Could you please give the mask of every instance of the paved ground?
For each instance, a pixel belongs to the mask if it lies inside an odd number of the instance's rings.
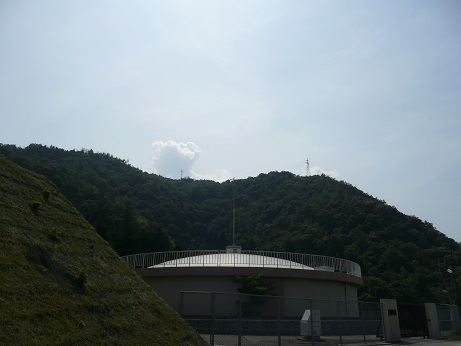
[[[406,339],[402,339],[402,342],[395,345],[411,345],[430,346],[461,346],[461,341],[438,340],[429,339],[417,338],[416,338],[410,338]]]
[[[412,345],[419,346],[461,346],[461,341],[437,340],[418,338],[405,338],[399,343],[387,343],[375,337],[367,337],[365,343],[362,337],[344,337],[342,340],[342,345],[347,346],[366,346],[393,345],[408,346]],[[241,341],[241,346],[278,346],[278,337],[258,336],[242,336]],[[214,341],[214,346],[234,346],[238,345],[238,338],[234,335],[216,335]],[[282,346],[294,346],[299,345],[310,346],[312,345],[312,341],[294,337],[282,337],[281,342]],[[336,346],[341,345],[339,338],[325,337],[318,341],[314,342],[314,346]],[[201,335],[207,342],[211,342],[208,335]]]

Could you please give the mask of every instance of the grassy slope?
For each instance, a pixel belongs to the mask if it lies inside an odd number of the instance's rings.
[[[22,169],[0,155],[0,344],[32,345],[55,344],[97,344],[200,345],[206,343],[138,277],[93,229],[59,191],[43,177]]]

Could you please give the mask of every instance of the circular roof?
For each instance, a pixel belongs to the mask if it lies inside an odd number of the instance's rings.
[[[149,267],[150,268],[181,267],[250,267],[273,268],[295,269],[314,270],[314,268],[297,262],[279,258],[253,254],[231,253],[216,253],[212,254],[209,254],[185,257],[163,262]]]

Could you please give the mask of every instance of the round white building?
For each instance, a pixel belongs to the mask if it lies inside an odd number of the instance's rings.
[[[363,286],[360,267],[357,263],[343,259],[317,255],[277,252],[243,251],[240,246],[232,245],[223,250],[207,250],[149,253],[125,256],[125,259],[148,284],[172,307],[180,313],[181,307],[181,292],[221,292],[238,294],[240,286],[235,281],[236,276],[252,276],[259,275],[275,288],[269,294],[279,296],[316,300],[340,301],[353,303],[357,301],[357,289]],[[282,307],[284,316],[299,316],[305,310],[294,300],[285,300]],[[235,300],[229,300],[219,306],[222,315],[233,314],[235,309]],[[203,310],[203,303],[197,298],[194,304],[188,306],[188,314],[195,315],[200,315]]]

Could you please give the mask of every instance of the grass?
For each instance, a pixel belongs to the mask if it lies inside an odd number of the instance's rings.
[[[461,335],[455,334],[453,335],[451,335],[444,338],[444,340],[457,341],[461,341]]]
[[[31,345],[56,344],[103,345],[201,345],[207,343],[153,292],[150,288],[113,250],[92,228],[81,215],[57,189],[54,185],[41,176],[23,169],[0,156],[0,344]]]

